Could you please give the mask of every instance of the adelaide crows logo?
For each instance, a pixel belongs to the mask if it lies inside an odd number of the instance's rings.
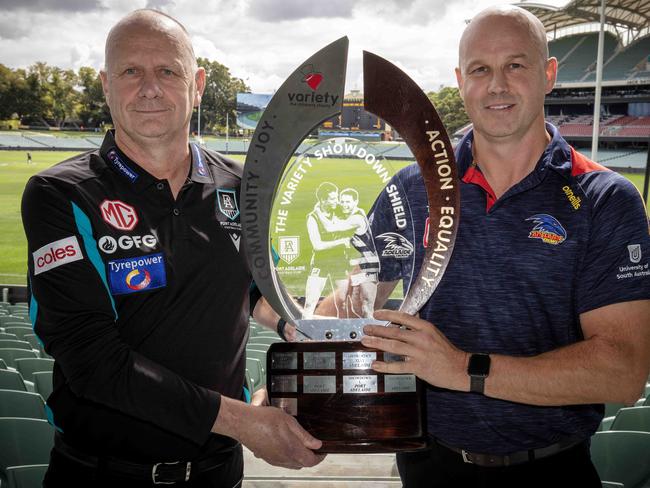
[[[381,239],[385,244],[382,254],[383,257],[394,257],[400,259],[409,257],[413,252],[414,248],[413,244],[400,234],[392,232],[388,232],[377,236],[376,239]]]
[[[559,222],[553,217],[547,214],[537,214],[525,220],[529,221],[532,220],[536,224],[530,232],[528,238],[540,239],[545,243],[555,245],[562,243],[567,238],[567,232]]]

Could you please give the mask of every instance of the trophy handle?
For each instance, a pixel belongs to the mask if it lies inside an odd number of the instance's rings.
[[[240,206],[243,238],[252,275],[259,289],[271,306],[287,321],[293,321],[300,317],[301,313],[280,282],[273,261],[269,239],[270,219],[274,198],[286,165],[304,138],[316,127],[324,121],[341,113],[344,92],[348,46],[348,37],[342,37],[319,51],[301,64],[286,80],[271,99],[258,124],[248,150],[243,174]]]
[[[426,189],[429,207],[428,245],[422,265],[416,280],[412,282],[408,292],[399,310],[414,315],[429,299],[437,287],[450,260],[458,228],[460,213],[460,198],[459,183],[453,148],[446,131],[433,105],[426,95],[411,78],[393,64],[374,54],[364,51],[363,55],[364,77],[364,104],[366,110],[385,120],[399,132],[414,155],[421,171]]]

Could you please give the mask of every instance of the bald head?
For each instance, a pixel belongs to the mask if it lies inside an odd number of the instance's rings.
[[[487,8],[476,15],[467,26],[461,37],[459,48],[459,66],[462,67],[464,62],[471,53],[467,52],[471,46],[475,46],[477,38],[481,36],[486,28],[498,29],[500,25],[507,23],[513,28],[526,33],[535,49],[539,54],[540,58],[544,63],[549,57],[548,45],[545,28],[540,20],[527,10],[511,5],[501,5]]]
[[[105,47],[105,69],[108,69],[113,59],[116,46],[123,42],[127,42],[133,35],[160,35],[179,47],[185,54],[191,70],[196,71],[197,65],[189,34],[183,25],[173,18],[161,12],[149,9],[141,9],[132,12],[120,20],[109,32]]]

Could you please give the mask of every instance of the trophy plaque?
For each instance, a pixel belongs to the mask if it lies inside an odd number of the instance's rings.
[[[403,358],[365,347],[360,342],[365,324],[378,324],[372,313],[392,299],[403,312],[414,314],[426,303],[439,283],[451,257],[458,225],[460,196],[452,146],[435,109],[422,90],[404,72],[380,57],[364,51],[364,109],[376,118],[376,128],[388,123],[403,139],[407,146],[361,140],[378,132],[320,131],[318,139],[309,138],[310,133],[325,121],[324,127],[341,125],[348,41],[345,37],[330,44],[301,64],[276,92],[260,118],[247,155],[242,183],[241,208],[244,246],[254,280],[269,304],[287,321],[297,325],[298,341],[272,344],[267,353],[267,386],[270,403],[295,416],[303,427],[324,443],[319,453],[393,452],[422,449],[427,443],[425,383],[411,374],[383,374],[372,370],[372,361],[399,361]],[[418,177],[427,196],[412,205],[412,187],[404,186],[401,170]]]

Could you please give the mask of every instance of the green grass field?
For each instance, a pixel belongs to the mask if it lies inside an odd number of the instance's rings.
[[[26,151],[0,151],[0,235],[0,284],[26,284],[27,260],[26,243],[20,217],[20,204],[22,192],[29,177],[38,172],[79,152],[43,151],[31,151],[33,164],[27,165]],[[352,187],[358,191],[360,196],[359,206],[367,211],[371,206],[375,196],[382,186],[382,180],[362,166],[341,165],[341,160],[325,160],[312,162],[314,167],[309,169],[308,177],[297,183],[297,190],[290,206],[283,207],[290,208],[285,229],[280,233],[285,236],[300,236],[301,248],[307,245],[308,239],[305,227],[306,216],[313,208],[315,201],[315,192],[320,181],[330,181],[340,189]],[[280,262],[286,269],[280,270],[291,292],[302,295],[304,291],[304,275],[297,276],[296,268],[309,265],[310,252],[301,251],[299,256],[291,264]],[[642,192],[644,178],[642,174],[625,174]],[[289,169],[281,190],[287,190],[291,181],[290,176],[298,167],[298,163]],[[402,167],[405,163],[388,163],[386,168],[390,174]],[[278,215],[278,211],[282,206],[278,200],[272,214],[274,220]],[[233,159],[244,161],[244,155],[232,155]],[[276,231],[272,236],[276,246],[279,235]],[[270,227],[275,231],[275,219]]]

